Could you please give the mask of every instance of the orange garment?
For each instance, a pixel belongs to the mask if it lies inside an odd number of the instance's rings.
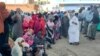
[[[1,2],[0,3],[0,33],[4,33],[4,22],[6,18],[7,18],[9,14],[6,8],[6,7],[5,3]]]

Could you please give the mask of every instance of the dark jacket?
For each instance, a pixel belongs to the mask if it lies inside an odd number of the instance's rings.
[[[62,20],[62,34],[65,38],[66,36],[67,38],[68,34],[69,23],[69,19],[67,15],[65,15]]]
[[[94,12],[92,21],[94,24],[98,24],[99,22],[99,13],[96,9],[92,12]]]
[[[0,34],[0,45],[5,44],[3,43],[8,43],[9,31],[9,24],[10,24],[12,20],[11,21],[11,16],[7,16],[9,17],[4,21],[4,33]]]
[[[3,56],[11,56],[10,51],[11,51],[10,47],[8,43],[9,37],[9,24],[10,24],[12,20],[11,21],[11,16],[9,16],[4,22],[4,33],[0,34],[0,52],[1,52]],[[3,51],[2,52],[2,50],[3,50]]]

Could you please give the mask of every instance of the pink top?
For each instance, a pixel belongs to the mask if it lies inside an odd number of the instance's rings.
[[[23,37],[23,38],[25,41],[27,43],[31,46],[33,43],[34,42],[32,36],[28,36],[30,35],[26,33]]]

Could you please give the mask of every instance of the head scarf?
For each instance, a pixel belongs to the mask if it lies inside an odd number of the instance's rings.
[[[4,31],[4,22],[6,18],[7,18],[9,14],[6,8],[6,7],[5,3],[1,2],[0,3],[0,33],[3,33]]]
[[[21,37],[20,37],[16,39],[15,44],[18,44],[18,42],[20,43],[25,40]]]
[[[29,44],[26,43],[24,39],[23,37],[18,37],[20,38],[17,38],[15,42],[15,46],[18,47],[19,45],[20,44],[17,44],[22,42],[22,44],[23,47],[29,47]],[[22,41],[23,41],[24,41],[23,43]]]
[[[41,17],[40,21],[40,25],[42,33],[42,36],[44,36],[46,32],[45,25],[46,27],[46,23],[43,17]]]
[[[33,26],[33,25],[31,26],[31,25],[32,24],[28,24],[32,22],[31,19],[31,17],[26,15],[25,16],[23,20],[23,29],[25,33],[28,28],[30,25],[31,27]]]
[[[37,34],[40,29],[41,29],[39,20],[38,15],[37,16],[36,14],[32,16],[32,20],[35,22],[33,24],[34,28],[33,26],[34,30],[33,28],[35,34]]]
[[[35,30],[33,29],[34,27],[33,28],[34,24],[37,20],[38,19],[36,14],[32,15],[31,19],[32,18],[29,23],[29,26],[31,29]]]
[[[13,56],[22,56],[23,55],[22,51],[22,47],[18,45],[20,44],[17,43],[21,43],[24,39],[20,37],[16,39],[15,44],[12,49],[11,54]],[[22,44],[23,46],[23,43]]]

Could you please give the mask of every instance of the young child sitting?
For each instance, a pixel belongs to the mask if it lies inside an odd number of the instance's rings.
[[[24,34],[22,38],[25,40],[25,44],[24,42],[23,45],[28,45],[26,46],[28,47],[24,46],[23,51],[24,55],[22,56],[28,56],[26,55],[30,53],[31,56],[31,52],[33,48],[32,48],[34,41],[33,37],[34,39],[33,33],[35,32],[31,29],[28,29],[26,33]]]
[[[29,46],[30,47],[24,47],[24,56],[27,56],[27,54],[28,53],[30,53],[30,55],[28,55],[28,56],[32,55],[35,56],[36,54],[35,53],[37,52],[37,48],[34,42],[34,31],[31,29],[29,29],[25,34],[24,36],[23,34],[23,38],[25,41]],[[24,45],[26,45],[25,43]]]
[[[33,42],[34,38],[33,40],[34,36],[33,35],[34,31],[31,29],[30,29],[24,34],[23,38],[28,45],[29,43],[29,46],[32,46],[34,41]]]

